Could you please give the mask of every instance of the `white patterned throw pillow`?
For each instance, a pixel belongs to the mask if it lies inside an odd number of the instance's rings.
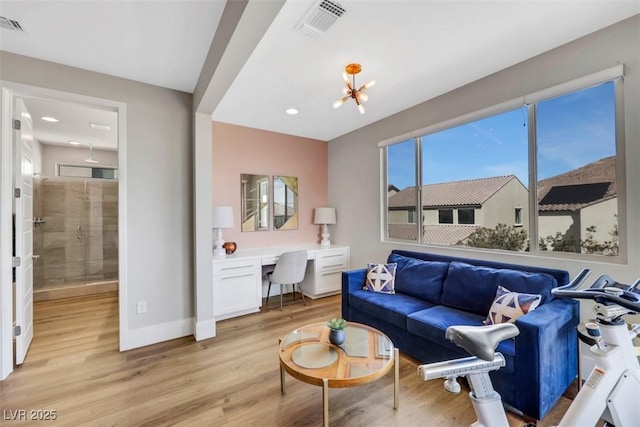
[[[496,292],[496,297],[492,304],[485,322],[487,325],[503,323],[514,323],[520,317],[535,309],[540,303],[541,299],[541,295],[535,294],[528,294],[513,292],[499,285]]]
[[[395,294],[395,276],[397,265],[396,263],[383,264],[367,263],[367,271],[365,283],[363,289],[375,292],[391,294]]]

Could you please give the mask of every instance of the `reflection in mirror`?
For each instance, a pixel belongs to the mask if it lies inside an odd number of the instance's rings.
[[[290,230],[298,228],[298,210],[297,206],[298,198],[298,181],[297,177],[278,176],[274,176],[274,201],[273,205],[274,213],[274,230]]]
[[[241,210],[242,220],[241,231],[265,231],[269,229],[269,176],[265,175],[241,174]]]

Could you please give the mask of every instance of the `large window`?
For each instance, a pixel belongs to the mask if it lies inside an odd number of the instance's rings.
[[[618,226],[618,196],[616,151],[622,131],[616,131],[616,114],[623,107],[615,95],[622,83],[621,78],[539,98],[522,106],[486,114],[478,113],[477,118],[427,129],[422,136],[386,146],[386,187],[397,191],[387,193],[387,228],[385,236],[389,239],[415,240],[419,243],[454,246],[466,246],[517,251],[567,252],[613,256],[619,255]]]

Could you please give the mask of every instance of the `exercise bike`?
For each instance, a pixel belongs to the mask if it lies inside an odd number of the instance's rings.
[[[634,325],[629,329],[622,317],[629,314],[640,314],[640,295],[638,291],[639,279],[629,286],[619,283],[605,275],[597,279],[589,289],[576,290],[591,272],[586,268],[569,284],[551,290],[556,297],[595,300],[595,322],[586,324],[586,331],[595,343],[590,349],[595,365],[588,378],[557,427],[595,426],[602,418],[606,426],[629,427],[640,425],[640,366],[631,341],[640,333],[640,325]],[[461,390],[455,379],[459,376],[466,376],[471,389],[469,395],[478,419],[471,427],[509,427],[499,394],[493,390],[488,373],[504,366],[504,357],[495,350],[500,341],[516,336],[519,332],[513,323],[487,326],[452,326],[447,329],[445,337],[471,353],[471,357],[418,366],[418,375],[425,380],[446,377],[445,389],[455,393]]]

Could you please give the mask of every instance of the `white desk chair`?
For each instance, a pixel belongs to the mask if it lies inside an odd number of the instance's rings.
[[[266,303],[268,303],[269,296],[272,283],[279,284],[280,288],[280,309],[282,312],[283,285],[292,285],[292,291],[295,299],[295,285],[297,284],[302,297],[302,303],[306,306],[300,284],[303,280],[305,275],[307,264],[307,259],[308,255],[306,250],[286,252],[281,254],[272,272],[267,273],[267,277],[269,281],[268,291],[266,299]]]

